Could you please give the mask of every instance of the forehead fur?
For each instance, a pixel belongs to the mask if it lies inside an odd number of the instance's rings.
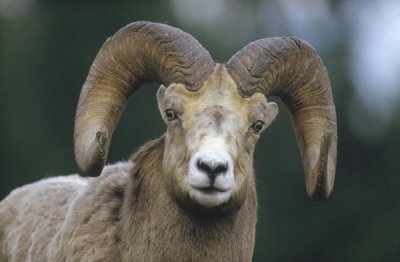
[[[166,95],[171,96],[177,95],[185,100],[190,105],[189,107],[198,112],[204,109],[210,108],[210,106],[223,108],[223,109],[240,113],[240,115],[247,116],[249,112],[249,107],[250,105],[266,103],[266,99],[264,95],[257,93],[248,98],[241,97],[238,91],[236,83],[234,81],[223,64],[217,64],[215,67],[213,72],[204,83],[204,84],[199,90],[194,92],[186,89],[184,85],[180,84],[172,84],[166,91]]]

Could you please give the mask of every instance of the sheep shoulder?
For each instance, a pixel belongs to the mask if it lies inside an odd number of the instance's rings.
[[[107,259],[115,256],[115,247],[112,252],[105,247],[110,247],[110,241],[116,240],[116,230],[119,219],[119,209],[122,203],[124,189],[132,163],[129,161],[107,166],[99,178],[83,178],[76,175],[54,177],[45,179],[16,189],[0,203],[0,261],[44,261],[50,259],[50,261],[60,261],[66,258],[102,258]]]

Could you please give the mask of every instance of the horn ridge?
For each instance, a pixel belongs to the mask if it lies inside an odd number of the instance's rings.
[[[335,176],[337,136],[336,112],[327,71],[320,58],[312,46],[304,40],[293,37],[276,37],[261,39],[250,43],[235,54],[227,63],[227,68],[232,77],[237,84],[239,93],[244,97],[248,97],[257,92],[263,93],[267,97],[273,95],[280,97],[291,113],[292,120],[304,168],[307,194],[315,199],[327,198],[332,190]],[[323,155],[327,147],[328,154]],[[327,142],[330,146],[325,146]]]

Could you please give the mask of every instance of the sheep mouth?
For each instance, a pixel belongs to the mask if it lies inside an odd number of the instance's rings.
[[[197,203],[205,207],[213,207],[218,206],[226,202],[230,199],[231,194],[231,190],[222,190],[213,186],[208,186],[206,187],[192,187],[192,188],[189,192],[190,198]]]
[[[208,194],[224,193],[230,190],[228,189],[220,189],[213,186],[209,186],[207,187],[192,187],[195,189],[203,193]]]

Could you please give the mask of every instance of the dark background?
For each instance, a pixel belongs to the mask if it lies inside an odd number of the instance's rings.
[[[287,111],[281,103],[279,117],[260,140],[255,153],[255,164],[259,197],[259,215],[254,261],[277,260],[364,261],[400,260],[400,199],[399,195],[400,102],[400,3],[396,1],[340,1],[314,0],[246,1],[232,0],[112,1],[78,1],[0,0],[0,200],[14,188],[48,176],[77,172],[73,155],[73,127],[75,110],[80,90],[92,61],[105,39],[128,23],[139,20],[163,22],[181,28],[196,37],[218,62],[225,62],[238,50],[251,41],[265,37],[294,35],[305,39],[317,49],[329,72],[338,114],[339,143],[336,184],[332,195],[327,201],[315,202],[306,197],[302,167]],[[109,158],[110,163],[125,159],[143,143],[161,135],[165,129],[158,112],[155,96],[158,85],[150,84],[141,89],[131,99],[114,135]]]

